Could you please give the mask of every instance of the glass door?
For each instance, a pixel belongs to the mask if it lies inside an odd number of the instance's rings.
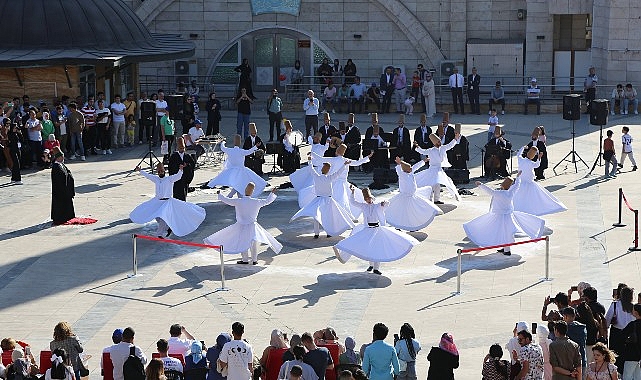
[[[283,89],[290,80],[290,74],[295,62],[297,53],[297,39],[291,36],[276,34],[258,35],[254,40],[254,65],[255,91],[268,92],[275,88]]]

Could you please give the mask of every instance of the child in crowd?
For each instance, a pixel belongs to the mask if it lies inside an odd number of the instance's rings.
[[[411,96],[407,98],[404,103],[405,107],[405,114],[410,116],[413,115],[413,105],[415,102],[415,97],[413,96]]]
[[[44,162],[45,168],[50,168],[52,160],[51,157],[51,153],[54,147],[60,147],[60,142],[56,139],[55,134],[52,133],[48,135],[48,139],[44,142],[43,146],[42,161]]]
[[[494,138],[494,134],[496,126],[498,125],[499,121],[497,114],[497,110],[492,108],[488,122],[488,132],[487,141],[489,141]]]
[[[617,164],[615,148],[614,141],[612,140],[613,132],[611,129],[606,132],[607,137],[603,140],[603,158],[605,161],[605,176],[610,176],[615,177],[617,169]],[[612,164],[612,170],[610,170],[610,164]]]
[[[126,145],[130,146],[134,145],[136,124],[135,117],[132,113],[128,117],[126,124],[127,140]]]
[[[418,71],[414,71],[412,79],[411,96],[415,98],[415,99],[418,98],[420,89],[421,87],[419,72]]]
[[[620,162],[618,165],[619,168],[623,168],[623,163],[628,155],[633,166],[632,171],[636,171],[637,167],[636,162],[634,158],[633,151],[631,143],[632,143],[633,139],[631,135],[629,135],[629,127],[625,126],[622,129],[622,150]]]

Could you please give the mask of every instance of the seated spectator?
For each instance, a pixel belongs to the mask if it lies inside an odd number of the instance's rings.
[[[177,94],[185,94],[187,93],[187,89],[185,83],[181,81],[177,84],[176,93]]]
[[[45,380],[58,379],[70,380],[74,380],[73,368],[65,350],[60,347],[52,352],[51,362],[52,362],[51,368],[47,369],[45,376]]]
[[[490,93],[491,97],[489,100],[489,110],[488,114],[491,114],[491,110],[493,109],[495,104],[500,104],[502,108],[502,115],[506,114],[505,113],[505,102],[504,91],[501,85],[501,81],[496,81],[495,86]]]
[[[337,344],[339,347],[339,353],[345,353],[345,347],[339,340],[335,331],[331,326],[326,328],[315,332],[313,336],[314,336],[315,344],[318,345]]]
[[[373,82],[371,86],[367,91],[366,96],[366,104],[375,104],[376,106],[376,111],[374,112],[380,112],[381,104],[381,94],[376,82]]]
[[[168,350],[169,348],[168,341],[164,339],[159,339],[156,344],[158,353],[160,354],[160,359],[162,360],[165,371],[171,370],[183,373],[183,366],[180,360],[176,358],[168,356]]]
[[[615,115],[615,109],[618,105],[620,111],[622,115],[624,110],[623,103],[623,99],[625,98],[624,93],[623,84],[617,84],[615,90],[614,88],[611,94],[610,109],[611,115]]]
[[[173,324],[170,328],[170,337],[167,341],[169,345],[168,354],[181,354],[185,356],[190,355],[192,345],[196,339],[185,329],[185,327],[179,324]],[[186,338],[182,338],[183,333]]]
[[[109,353],[112,348],[122,341],[122,338],[123,330],[119,328],[115,329],[112,335],[112,340],[113,344],[104,348],[102,352],[103,353]],[[101,375],[104,376],[103,368],[103,355],[100,356],[100,361]]]
[[[73,332],[69,323],[62,321],[57,324],[54,328],[54,332],[53,334],[54,340],[50,342],[50,350],[53,351],[58,348],[64,348],[72,364],[77,379],[80,379],[80,371],[81,363],[79,354],[84,351],[82,344]]]
[[[301,336],[297,334],[293,334],[289,342],[290,346],[289,350],[285,351],[283,354],[282,358],[283,362],[284,362],[296,359],[295,358],[293,351],[294,346],[302,346]]]
[[[205,151],[204,147],[199,144],[199,140],[205,136],[204,132],[202,128],[202,123],[200,119],[195,119],[193,122],[194,126],[189,129],[188,134],[183,135],[186,147],[186,150],[195,150],[196,156],[196,161]]]
[[[339,355],[339,364],[343,364],[362,365],[362,359],[359,353],[354,351],[356,343],[353,337],[348,336],[345,340],[345,352]]]
[[[627,115],[629,111],[629,106],[632,105],[634,114],[638,116],[638,106],[639,102],[637,96],[637,92],[635,88],[633,88],[631,83],[626,84],[624,91],[623,108],[621,114]]]
[[[540,110],[541,106],[540,99],[540,94],[541,90],[538,87],[536,78],[531,78],[531,84],[526,91],[527,97],[524,104],[524,114],[527,115],[528,113],[528,108],[529,104],[536,104],[537,108],[537,115],[540,115]]]
[[[270,344],[264,350],[260,359],[260,363],[262,368],[262,373],[267,373],[267,362],[269,355],[270,351],[285,348],[289,348],[288,343],[282,332],[278,329],[274,329],[271,333]]]
[[[218,372],[215,364],[225,343],[231,342],[232,337],[227,333],[222,333],[218,335],[216,341],[216,345],[209,347],[206,354],[206,358],[211,365],[207,374],[207,380],[224,380],[225,378]]]
[[[338,101],[337,106],[338,104],[339,113],[346,112],[342,110],[344,104],[346,106],[345,110],[349,110],[349,101],[351,90],[347,83],[343,83],[341,87],[341,88],[338,89]]]
[[[21,349],[14,349],[11,356],[12,362],[6,368],[6,379],[17,379],[21,377],[23,380],[30,379],[37,379],[37,375],[39,371],[34,358],[32,354],[25,355]]]
[[[358,113],[361,113],[363,110],[363,105],[365,101],[365,95],[367,91],[367,88],[365,84],[361,82],[360,76],[355,76],[355,82],[350,87],[349,109],[348,113],[356,113],[356,104],[358,104],[359,109]]]
[[[569,306],[568,301],[568,295],[562,292],[559,292],[554,298],[550,298],[550,295],[545,298],[541,316],[542,321],[547,321],[551,319],[549,314],[547,314],[547,309],[548,305],[552,304],[552,303],[556,305],[559,312],[563,309]]]
[[[159,359],[155,358],[150,361],[145,371],[146,380],[167,380],[164,371],[163,362]]]
[[[308,380],[317,380],[318,377],[312,366],[304,362],[303,359],[306,353],[304,346],[293,346],[292,348],[294,355],[294,359],[285,362],[281,365],[278,376],[278,379],[285,379],[287,374],[291,368],[295,366],[299,366],[302,371],[302,375],[303,379]]]
[[[333,81],[330,80],[325,88],[323,92],[322,105],[324,112],[330,112],[335,113],[335,107],[338,102],[337,89],[334,85]]]
[[[503,354],[503,350],[499,344],[493,344],[490,348],[488,353],[483,360],[482,373],[483,379],[504,380],[510,380],[510,363],[506,360],[502,360]]]
[[[202,355],[203,347],[200,341],[193,341],[191,346],[191,350],[190,354],[185,357],[185,365],[184,370],[185,380],[205,380],[208,370],[208,366],[206,357]]]

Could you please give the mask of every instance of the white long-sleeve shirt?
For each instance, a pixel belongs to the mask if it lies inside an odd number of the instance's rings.
[[[490,212],[497,214],[509,214],[514,211],[513,202],[513,198],[514,194],[520,186],[520,178],[517,178],[511,187],[507,190],[496,190],[492,189],[486,185],[481,183],[479,186],[479,188],[491,196]]]
[[[140,174],[151,181],[155,183],[155,198],[160,199],[171,198],[173,195],[173,183],[181,179],[183,172],[181,168],[177,173],[161,178],[156,175],[150,174],[144,171],[140,171]]]
[[[254,146],[248,150],[242,149],[236,146],[229,148],[225,147],[225,142],[221,142],[221,149],[227,156],[225,163],[225,168],[236,167],[244,167],[244,160],[245,156],[249,155],[256,151],[258,148]]]
[[[312,166],[311,170],[312,170],[315,192],[317,196],[330,197],[332,196],[332,183],[337,180],[341,173],[337,172],[331,174],[327,174],[327,175],[320,173]]]
[[[240,224],[252,224],[256,222],[260,208],[261,208],[270,204],[276,199],[275,193],[271,193],[266,199],[261,199],[249,197],[235,198],[229,198],[221,194],[217,195],[219,200],[231,206],[235,206],[236,221]]]
[[[390,202],[384,201],[383,203],[374,201],[370,204],[371,203],[364,203],[356,201],[353,193],[350,198],[350,205],[351,205],[362,210],[364,223],[369,224],[377,223],[381,226],[386,226],[386,221],[384,212],[384,208],[388,206]]]
[[[306,98],[304,101],[303,108],[304,110],[306,115],[315,115],[317,116],[319,112],[319,105],[320,107],[319,101],[317,98],[313,98],[310,102],[310,98]]]
[[[413,165],[410,173],[403,172],[401,165],[396,165],[395,169],[399,179],[399,192],[405,194],[413,194],[417,191],[417,186],[414,174],[414,172],[422,167],[426,163],[422,160],[420,160],[415,164]]]
[[[427,149],[416,147],[415,150],[421,154],[426,155],[429,157],[430,168],[436,167],[440,168],[445,160],[447,160],[447,151],[459,143],[460,140],[454,139],[447,144],[437,147],[435,146]]]

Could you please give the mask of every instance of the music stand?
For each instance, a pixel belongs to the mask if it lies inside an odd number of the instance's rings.
[[[578,173],[577,162],[577,157],[588,169],[588,165],[579,155],[575,149],[575,120],[572,120],[572,148],[570,152],[558,163],[552,168],[556,175],[556,168],[562,163],[567,161],[573,163],[575,167],[575,172]],[[571,159],[567,158],[571,157]]]
[[[153,134],[155,123],[155,115],[151,114],[152,115],[146,117],[142,119],[143,126],[147,127],[152,132],[148,134],[148,152],[144,154],[139,162],[136,166],[137,167],[141,166],[141,164],[146,163],[147,158],[149,161],[149,171],[153,174],[155,166],[154,164],[154,160],[158,163],[162,163],[154,153],[152,147]],[[128,173],[126,177],[127,177],[135,171],[135,168]]]
[[[270,173],[270,174],[275,175],[276,173],[285,174],[277,165],[276,155],[282,154],[283,150],[283,143],[276,141],[273,142],[267,142],[266,147],[266,154],[271,154],[273,159],[272,167]]]

